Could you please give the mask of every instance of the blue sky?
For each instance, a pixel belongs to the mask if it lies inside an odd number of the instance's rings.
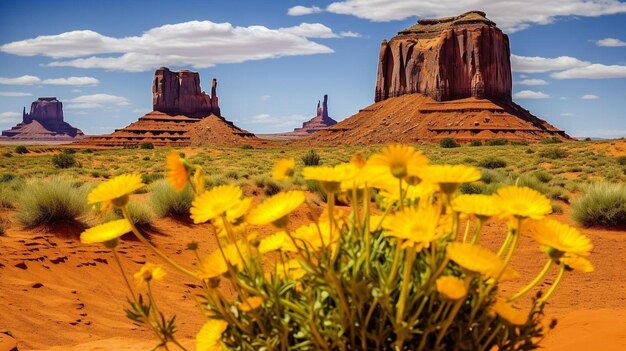
[[[218,78],[218,94],[223,115],[241,127],[256,133],[288,131],[314,116],[317,101],[328,93],[330,116],[340,121],[373,102],[378,55],[381,39],[388,39],[418,19],[456,15],[470,9],[481,9],[509,35],[511,44],[515,101],[543,119],[575,136],[626,137],[626,2],[615,0],[531,0],[520,2],[485,0],[462,1],[444,0],[430,2],[381,0],[303,1],[25,1],[1,0],[0,5],[0,129],[8,128],[20,121],[22,108],[41,96],[55,96],[64,102],[65,120],[89,134],[102,134],[126,126],[151,109],[151,85],[154,69],[160,66],[199,71],[203,88],[209,91],[211,78]]]

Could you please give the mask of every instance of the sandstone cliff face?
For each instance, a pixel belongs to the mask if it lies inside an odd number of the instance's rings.
[[[438,101],[443,101],[470,97],[506,100],[510,102],[512,84],[509,41],[508,36],[496,27],[495,23],[486,18],[484,12],[472,11],[459,16],[432,20],[419,20],[417,24],[401,32],[389,41],[383,41],[381,45],[375,96],[376,102],[406,94],[419,93],[426,95]]]
[[[177,71],[170,71],[167,67],[163,67],[156,70],[153,82],[152,93],[153,91],[153,110],[172,115],[183,115],[191,117],[203,117],[212,114],[217,116],[221,116],[216,93],[217,81],[213,78],[212,85],[211,96],[209,96],[201,90],[199,73],[186,70]]]
[[[10,129],[2,131],[2,136],[13,139],[28,140],[52,140],[82,138],[84,135],[80,129],[75,128],[63,120],[63,107],[62,102],[58,101],[55,97],[42,97],[35,101],[31,105],[30,112],[26,113],[25,107],[23,110],[23,121]]]

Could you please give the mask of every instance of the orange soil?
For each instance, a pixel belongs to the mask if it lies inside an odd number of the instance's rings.
[[[82,245],[76,239],[82,228],[60,226],[47,230],[26,230],[12,222],[5,236],[0,239],[0,351],[9,339],[2,331],[9,330],[22,350],[131,350],[148,349],[154,346],[156,340],[149,330],[132,324],[123,314],[127,292],[110,252],[99,245]],[[543,344],[546,350],[623,350],[626,346],[626,274],[623,269],[626,264],[626,232],[597,229],[584,229],[594,242],[594,248],[591,259],[596,268],[595,272],[588,274],[571,273],[567,275],[546,309],[547,317],[560,319],[557,328],[549,334]],[[204,319],[196,309],[193,295],[202,292],[196,283],[169,269],[165,281],[160,283],[156,295],[165,314],[178,313],[179,339],[193,350],[194,337]],[[185,244],[193,240],[199,242],[201,251],[206,254],[215,248],[214,231],[207,225],[194,225],[185,220],[162,219],[155,222],[159,233],[152,234],[153,243],[177,260],[189,266],[194,262],[192,253],[185,249]],[[534,277],[545,262],[535,243],[527,237],[523,237],[512,265],[522,274],[523,280],[502,287],[505,293],[511,293]],[[145,261],[158,262],[157,258],[136,241],[124,239],[119,248],[120,255],[128,274],[135,272]],[[504,231],[504,223],[487,223],[480,243],[493,249],[501,242]],[[308,221],[308,211],[303,206],[293,216],[292,227]],[[270,233],[272,228],[259,228],[261,236]],[[555,215],[560,220],[571,223],[566,215]],[[13,213],[0,210],[0,216],[7,218]],[[543,284],[544,291],[556,274],[552,271],[548,283]]]

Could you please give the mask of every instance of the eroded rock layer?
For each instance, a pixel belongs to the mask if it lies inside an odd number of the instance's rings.
[[[201,90],[199,73],[188,71],[189,70],[171,71],[167,67],[162,67],[156,70],[154,77],[152,90],[153,94],[153,110],[172,115],[184,115],[190,117],[204,117],[212,114],[221,117],[221,113],[218,102],[218,98],[216,94],[217,80],[213,79],[212,84],[211,97]]]
[[[28,114],[24,107],[23,112],[22,122],[18,124],[10,129],[2,131],[2,138],[12,140],[26,140],[35,141],[39,140],[44,141],[81,139],[84,135],[83,132],[63,120],[63,107],[62,102],[53,97],[42,97],[32,103]]]
[[[329,116],[328,111],[328,95],[324,95],[323,104],[320,107],[320,101],[318,101],[316,112],[316,116],[308,121],[303,123],[301,128],[297,128],[292,132],[287,134],[300,135],[308,135],[327,128],[331,126],[336,124],[337,122]]]
[[[499,29],[494,22],[486,18],[485,13],[478,11],[471,11],[459,16],[430,20],[419,20],[417,24],[400,32],[389,41],[384,40],[381,45],[375,96],[375,102],[406,94],[419,93],[426,95],[438,101],[443,101],[470,97],[481,98],[498,99],[510,101],[512,84],[509,42],[508,36]]]

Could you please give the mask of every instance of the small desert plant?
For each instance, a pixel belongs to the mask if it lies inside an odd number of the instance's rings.
[[[243,144],[245,145],[242,145],[241,149],[246,150],[253,150],[254,148],[253,146],[248,144]]]
[[[19,154],[25,154],[29,152],[29,150],[25,147],[27,146],[20,145],[15,148],[15,152]]]
[[[474,147],[481,146],[482,146],[482,142],[479,140],[473,140],[470,142],[470,146]]]
[[[2,155],[6,158],[12,158],[13,156],[14,155],[10,152],[6,152]]]
[[[305,166],[316,166],[320,164],[320,157],[318,153],[314,150],[309,150],[302,158],[302,160]]]
[[[616,159],[618,163],[618,164],[623,166],[626,165],[626,156],[620,156]]]
[[[492,157],[488,157],[488,158],[481,160],[478,165],[481,167],[489,169],[493,169],[502,168],[506,167],[507,165],[506,161],[496,158]]]
[[[583,193],[579,199],[573,203],[571,210],[571,215],[574,220],[581,225],[586,226],[594,226],[617,227],[626,225],[626,187],[622,184],[616,184],[605,182],[598,182],[590,185],[583,189]]]
[[[71,155],[76,154],[77,151],[74,149],[63,149],[62,153],[64,154]]]
[[[267,180],[269,181],[265,182],[263,191],[265,195],[270,196],[274,195],[282,191],[282,186],[278,183],[272,180]]]
[[[499,146],[506,145],[508,142],[508,140],[503,138],[495,138],[497,139],[493,139],[486,142],[486,145],[491,146]]]
[[[563,141],[556,137],[548,137],[550,138],[545,138],[540,141],[541,144],[552,144],[563,143],[561,142]]]
[[[524,140],[520,140],[518,141],[513,141],[512,140],[511,145],[518,146],[527,146],[529,145],[528,141]]]
[[[4,236],[6,234],[7,222],[5,219],[1,218],[0,219],[0,236]]]
[[[188,186],[179,192],[170,186],[168,182],[164,180],[156,181],[150,196],[150,204],[156,217],[175,216],[187,216],[193,200],[193,192]]]
[[[142,142],[139,147],[141,149],[154,149],[154,144],[151,142]]]
[[[76,187],[73,182],[63,178],[56,177],[46,180],[38,180],[27,182],[18,196],[16,203],[16,218],[19,223],[29,228],[61,222],[74,222],[87,213],[89,209],[86,200],[86,195],[91,189],[87,186]]]
[[[439,145],[443,148],[453,148],[460,147],[460,145],[452,138],[444,138],[440,140]]]
[[[529,149],[526,149],[525,153],[528,154],[532,154],[536,152],[531,148],[527,148]]]
[[[463,194],[481,194],[483,190],[483,189],[480,185],[473,183],[463,183],[459,188],[460,193]]]
[[[539,152],[539,156],[549,159],[559,159],[564,158],[568,155],[567,154],[566,150],[561,148],[549,148],[551,149],[546,149]]]
[[[481,169],[481,180],[486,184],[498,183],[502,183],[506,182],[507,178],[506,176],[498,171],[484,168],[485,169]]]
[[[153,182],[164,178],[163,174],[161,173],[142,173],[141,175],[142,181],[143,183],[148,184],[152,183]]]
[[[538,171],[533,174],[535,178],[537,178],[540,182],[545,183],[546,183],[550,182],[553,178],[553,177],[550,173],[543,171]]]
[[[54,167],[63,169],[72,167],[72,166],[76,165],[76,161],[74,156],[72,154],[64,153],[60,153],[62,154],[53,155],[52,158],[52,162],[54,166]]]
[[[128,213],[131,220],[134,225],[141,228],[146,229],[152,228],[152,226],[154,219],[154,214],[150,206],[144,203],[132,202],[128,204]],[[111,220],[119,219],[124,218],[121,210],[116,208],[114,211],[107,213],[107,216],[102,220],[105,222]]]

